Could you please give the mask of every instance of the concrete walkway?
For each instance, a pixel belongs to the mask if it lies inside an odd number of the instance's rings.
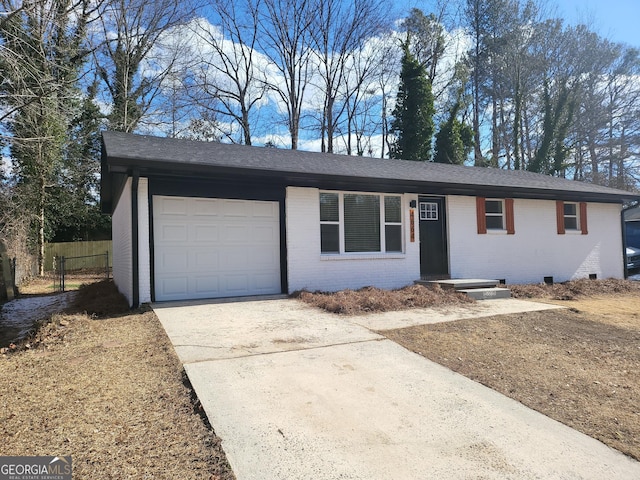
[[[227,303],[158,304],[153,307],[173,343],[211,423],[219,437],[238,480],[429,479],[640,479],[640,464],[597,441],[532,410],[504,396],[413,353],[369,330],[464,318],[543,308],[537,304],[509,300],[510,305],[484,302],[457,310],[426,310],[346,318],[320,312],[292,299]]]

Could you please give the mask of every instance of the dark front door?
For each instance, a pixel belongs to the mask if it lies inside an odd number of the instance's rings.
[[[445,198],[441,197],[420,197],[418,206],[419,222],[421,276],[438,275],[449,275],[447,246]]]

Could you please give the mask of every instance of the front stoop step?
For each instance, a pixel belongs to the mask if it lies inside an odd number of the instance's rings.
[[[477,300],[489,299],[510,298],[511,294],[509,288],[498,287],[499,280],[477,279],[444,279],[442,280],[433,280],[429,281],[421,280],[414,282],[425,286],[438,285],[444,289],[452,289],[464,293]]]
[[[464,293],[473,298],[477,300],[499,299],[511,297],[511,291],[507,288],[502,288],[494,287],[492,288],[482,288],[462,289],[458,289],[459,292]]]

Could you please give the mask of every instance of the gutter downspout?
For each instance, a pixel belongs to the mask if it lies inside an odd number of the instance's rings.
[[[132,235],[132,297],[132,308],[137,308],[139,305],[139,247],[138,243],[139,239],[138,214],[138,196],[139,174],[139,170],[134,170],[132,175],[131,194],[132,203],[131,206],[131,216],[132,223],[131,227]]]
[[[628,279],[628,273],[626,253],[627,240],[626,237],[626,225],[624,216],[625,212],[629,210],[637,207],[640,203],[640,202],[636,201],[626,207],[622,208],[621,213],[621,219],[622,241],[622,249],[624,272],[624,280]]]

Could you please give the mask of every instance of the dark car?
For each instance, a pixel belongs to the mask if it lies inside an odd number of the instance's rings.
[[[626,247],[627,270],[635,270],[640,269],[640,249],[633,247]]]

